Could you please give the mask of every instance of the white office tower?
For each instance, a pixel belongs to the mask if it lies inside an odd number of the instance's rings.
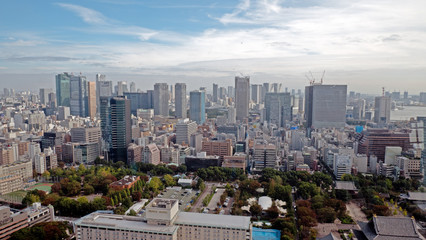
[[[249,116],[249,100],[250,82],[250,78],[249,76],[241,77],[236,76],[235,79],[235,100],[236,116],[236,120],[238,121],[242,121]]]
[[[178,118],[187,118],[187,103],[186,88],[186,84],[184,83],[176,83],[175,86],[175,116]]]
[[[228,123],[236,123],[236,109],[233,107],[228,107]]]
[[[351,174],[351,171],[353,159],[352,155],[346,154],[341,154],[335,153],[334,156],[333,169],[334,167],[334,174],[336,177],[336,179],[340,180],[343,174]]]
[[[390,122],[391,101],[391,98],[385,96],[375,97],[375,105],[374,118],[374,122],[378,124],[385,124]]]
[[[119,96],[124,96],[125,91],[126,92],[129,92],[127,85],[127,82],[123,81],[119,81],[117,84],[116,89],[116,95]]]
[[[169,116],[169,107],[168,109],[169,103],[169,93],[168,84],[166,83],[156,83],[154,86],[154,114],[157,115],[165,116]]]
[[[181,119],[176,125],[176,143],[179,144],[185,144],[189,145],[190,141],[190,136],[197,131],[197,123],[188,119]]]

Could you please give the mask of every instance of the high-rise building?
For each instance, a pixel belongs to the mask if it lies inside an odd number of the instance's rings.
[[[205,91],[201,91],[197,90],[195,91],[191,91],[190,94],[190,119],[198,123],[199,124],[204,124],[205,120]]]
[[[189,120],[190,119],[181,119],[176,125],[176,144],[185,144],[189,145],[190,141],[190,136],[197,131],[197,123]]]
[[[85,117],[88,115],[88,91],[86,78],[87,77],[79,75],[81,76],[71,76],[70,79],[70,109],[71,115]]]
[[[129,92],[127,85],[127,82],[123,81],[119,81],[119,83],[118,81],[115,89],[117,97],[118,96],[123,96],[125,92]]]
[[[40,88],[39,95],[40,99],[40,103],[45,105],[48,104],[49,100],[49,94],[54,92],[53,91],[53,90],[49,88]]]
[[[293,111],[291,103],[291,97],[290,93],[286,92],[287,93],[281,92],[277,93],[273,92],[268,92],[270,93],[266,93],[265,100],[265,119],[268,123],[272,123],[280,127],[284,127],[287,122],[292,121],[292,111]]]
[[[262,92],[261,102],[263,103],[265,100],[266,93],[270,92],[270,84],[268,83],[263,83]]]
[[[57,105],[60,106],[70,106],[70,79],[72,75],[65,72],[61,74],[56,75],[56,89]]]
[[[175,116],[178,118],[187,118],[187,105],[186,88],[186,84],[184,83],[176,83],[175,86]]]
[[[106,76],[102,74],[97,74],[96,77],[96,91],[97,113],[101,112],[100,111],[100,97],[112,97],[113,93],[112,92],[112,81],[106,81]]]
[[[282,84],[280,83],[273,83],[271,87],[271,91],[275,93],[283,92],[282,91]]]
[[[170,85],[170,87],[169,100],[172,102],[174,102],[175,98],[175,90],[173,85]]]
[[[115,97],[110,100],[111,114],[111,159],[116,162],[120,161],[127,162],[127,148],[131,141],[131,119],[130,104],[130,100],[123,98]]]
[[[88,82],[88,115],[91,119],[95,118],[96,114],[96,82]]]
[[[109,151],[111,159],[115,162],[120,161],[127,162],[127,148],[131,141],[131,122],[130,115],[131,117],[130,106],[130,100],[120,97],[115,97],[111,98],[105,97],[101,97],[101,110],[100,110],[102,138],[105,142],[104,141],[103,149]]]
[[[135,82],[131,82],[130,85],[130,92],[134,93],[135,91],[136,93],[136,86]]]
[[[391,99],[390,97],[380,96],[375,98],[375,105],[374,118],[374,122],[380,124],[385,124],[390,122],[391,101]]]
[[[218,141],[208,140],[207,138],[202,140],[202,151],[207,153],[205,154],[210,155],[220,156],[222,161],[224,156],[232,156],[233,150],[232,144],[232,140],[228,139],[224,141]]]
[[[226,88],[224,87],[220,87],[219,90],[219,94],[218,98],[221,99],[225,99],[226,97]]]
[[[169,107],[168,109],[169,103],[169,95],[168,84],[166,83],[156,83],[154,86],[154,114],[156,115],[169,116]]]
[[[366,100],[364,99],[358,99],[358,100],[354,102],[353,114],[353,118],[357,120],[361,120],[364,119],[365,115]]]
[[[143,162],[152,164],[157,165],[160,163],[161,159],[161,153],[156,144],[154,143],[150,144],[148,144],[143,150]]]
[[[137,114],[137,109],[140,109],[144,108],[144,94],[146,93],[140,92],[125,92],[124,95],[126,98],[130,100],[131,104],[131,113],[135,115]]]
[[[218,84],[213,83],[213,102],[218,102]]]
[[[261,102],[262,85],[254,84],[252,84],[251,87],[252,88],[251,99],[253,102],[257,104]]]
[[[346,118],[346,107],[347,85],[333,85],[313,84],[315,85],[306,86],[305,91],[305,118],[307,121],[307,127],[316,129],[323,128],[341,128],[345,126]]]
[[[253,159],[254,161],[254,166],[257,171],[261,171],[265,168],[274,168],[276,165],[277,156],[276,151],[276,146],[272,144],[264,145],[266,144],[256,144],[254,147]]]
[[[236,76],[235,79],[235,101],[236,115],[236,119],[237,121],[241,121],[245,118],[247,118],[249,114],[249,110],[250,82],[250,78],[249,76],[241,77]]]
[[[228,97],[233,98],[234,98],[234,87],[232,86],[228,86]]]

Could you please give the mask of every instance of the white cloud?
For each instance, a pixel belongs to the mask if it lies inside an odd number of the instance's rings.
[[[107,21],[106,17],[102,14],[94,10],[77,5],[64,3],[57,3],[58,5],[71,11],[72,11],[78,15],[86,22],[90,24],[105,24],[108,22]]]
[[[369,79],[365,74],[375,71],[392,72],[395,77],[394,71],[419,73],[426,69],[426,24],[423,12],[426,7],[426,2],[422,0],[413,0],[401,2],[392,2],[381,0],[374,1],[324,0],[307,6],[289,5],[287,1],[271,0],[243,0],[231,11],[220,16],[212,17],[222,23],[224,27],[206,30],[197,34],[183,34],[175,32],[167,32],[121,23],[106,17],[100,13],[77,5],[61,4],[61,6],[75,12],[85,21],[91,25],[87,28],[78,30],[94,33],[104,33],[131,36],[141,40],[140,42],[132,41],[111,42],[98,45],[90,45],[79,43],[63,46],[39,46],[35,48],[12,46],[8,49],[0,49],[0,54],[6,57],[45,56],[57,56],[57,52],[73,59],[66,63],[56,63],[61,67],[74,66],[84,69],[100,71],[113,69],[118,72],[126,72],[159,74],[164,73],[170,74],[177,73],[189,76],[228,76],[238,72],[242,72],[256,76],[290,76],[295,79],[304,79],[304,72],[326,70],[326,79],[331,80],[341,78],[344,73],[348,73],[348,79],[360,80],[356,84],[362,84],[362,78]],[[411,79],[419,81],[421,76],[413,75]],[[18,51],[21,55],[15,56]],[[378,78],[382,77],[375,73]]]

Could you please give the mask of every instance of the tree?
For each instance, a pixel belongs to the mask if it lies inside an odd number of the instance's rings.
[[[172,186],[176,185],[176,181],[174,179],[170,174],[167,174],[163,176],[164,181],[166,186]]]
[[[158,177],[152,177],[148,185],[151,190],[155,192],[163,188],[163,185],[161,181]]]
[[[181,164],[177,169],[178,172],[181,173],[186,173],[187,171],[187,166],[183,164]]]
[[[268,216],[270,219],[274,219],[278,217],[279,215],[279,210],[274,201],[272,205],[270,208],[268,208],[266,212],[267,212]]]
[[[298,193],[302,198],[307,199],[318,194],[318,190],[316,185],[311,183],[306,182],[302,182],[299,186],[298,189]]]
[[[85,184],[83,187],[83,191],[85,195],[89,195],[94,193],[95,191],[94,187],[88,184]]]
[[[141,192],[135,191],[134,193],[133,191],[132,197],[133,201],[140,201],[142,196]]]
[[[318,212],[318,220],[323,223],[331,223],[336,219],[336,215],[337,215],[334,209],[330,207],[326,207],[318,209],[317,214]]]
[[[254,216],[259,216],[262,212],[262,207],[257,203],[256,203],[251,206],[250,207],[250,211],[253,217]]]
[[[135,212],[132,208],[127,215],[130,216],[136,216],[137,215],[136,210]]]

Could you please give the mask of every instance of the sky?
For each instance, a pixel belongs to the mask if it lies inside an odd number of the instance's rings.
[[[347,84],[349,90],[380,95],[383,86],[388,91],[408,91],[411,95],[426,90],[426,0],[395,1],[391,0],[237,0],[147,0],[143,1],[129,0],[42,1],[26,0],[3,1],[0,10],[0,88],[9,87],[21,90],[33,90],[43,87],[54,87],[54,75],[63,72],[81,73],[93,82],[96,73],[104,73],[110,81],[134,81],[141,90],[152,89],[155,82],[186,82],[189,89],[206,86],[210,89],[213,82],[223,86],[234,85],[234,76],[249,75],[253,84],[268,82],[279,82],[290,89],[303,89],[313,77],[317,82],[323,77],[324,84]]]

